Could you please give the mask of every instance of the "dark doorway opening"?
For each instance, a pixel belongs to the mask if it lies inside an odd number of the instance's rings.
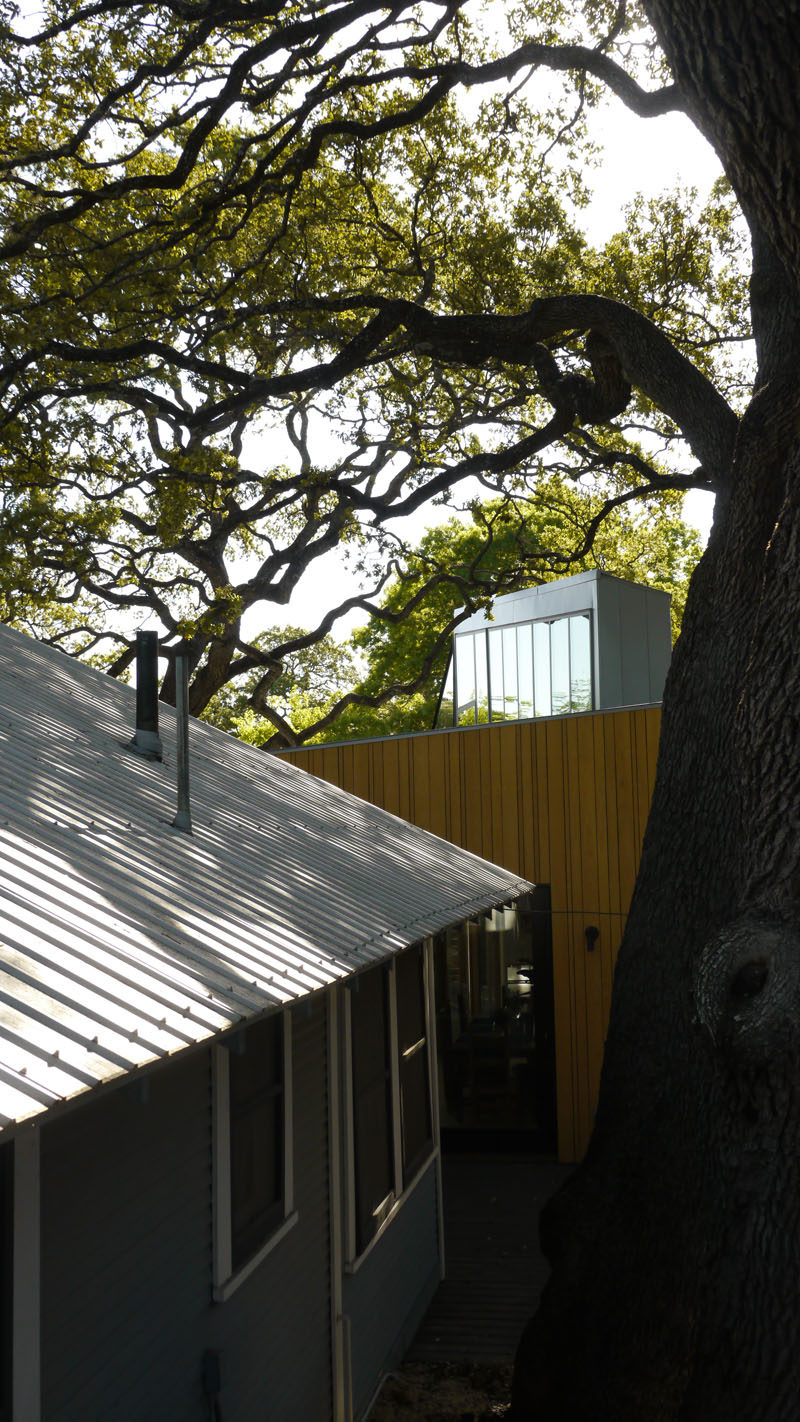
[[[446,930],[435,939],[434,954],[437,1049],[442,1147],[447,1152],[554,1152],[556,1145],[554,1011],[550,885],[539,885],[513,904]]]

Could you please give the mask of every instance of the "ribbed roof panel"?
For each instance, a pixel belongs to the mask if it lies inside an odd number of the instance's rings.
[[[194,719],[189,733],[193,835],[175,829],[175,712],[160,707],[164,762],[148,762],[126,748],[134,732],[135,694],[131,688],[7,628],[0,628],[0,1126],[6,1126],[353,973],[443,927],[520,895],[528,882]]]

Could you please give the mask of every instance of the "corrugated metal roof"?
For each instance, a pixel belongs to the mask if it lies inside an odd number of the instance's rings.
[[[146,761],[126,748],[135,728],[134,690],[14,631],[0,626],[0,1129],[224,1030],[269,1008],[298,999],[481,909],[509,900],[529,887],[526,881],[201,722],[190,722],[193,835],[175,829],[175,713],[160,708],[164,763]]]

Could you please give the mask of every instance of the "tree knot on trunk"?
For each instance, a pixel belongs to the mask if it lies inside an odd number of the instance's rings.
[[[740,919],[725,927],[706,944],[697,963],[693,987],[697,1018],[710,1035],[716,1049],[729,1069],[746,1074],[779,1066],[789,1058],[800,1057],[800,935],[791,923],[757,916]]]

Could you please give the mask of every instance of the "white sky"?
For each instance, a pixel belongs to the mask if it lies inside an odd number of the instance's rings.
[[[600,246],[622,225],[622,209],[639,192],[652,197],[677,185],[697,187],[702,202],[721,171],[717,156],[687,118],[677,113],[647,120],[637,118],[611,95],[598,114],[594,137],[604,144],[605,159],[594,175],[595,198],[581,218],[591,242]],[[317,560],[301,582],[288,608],[269,607],[258,612],[259,623],[292,624],[310,628],[317,625],[324,611],[358,590],[337,552]],[[685,517],[699,528],[704,541],[708,538],[713,510],[713,496],[699,490],[688,493],[684,507]],[[438,510],[426,508],[412,521],[404,519],[405,531],[417,539],[436,518]],[[341,640],[365,617],[354,615],[335,624],[333,634]],[[252,634],[259,629],[252,617],[246,622],[246,632]],[[391,525],[401,531],[401,521]]]
[[[587,230],[596,244],[605,241],[618,229],[622,206],[637,192],[652,196],[678,185],[697,187],[702,199],[722,172],[717,155],[687,117],[674,113],[645,121],[630,113],[619,100],[608,98],[602,118],[602,139],[605,149],[604,164],[597,176],[595,197],[586,215]],[[710,530],[714,500],[713,495],[696,489],[687,495],[684,504],[684,517],[698,527],[705,543]]]

